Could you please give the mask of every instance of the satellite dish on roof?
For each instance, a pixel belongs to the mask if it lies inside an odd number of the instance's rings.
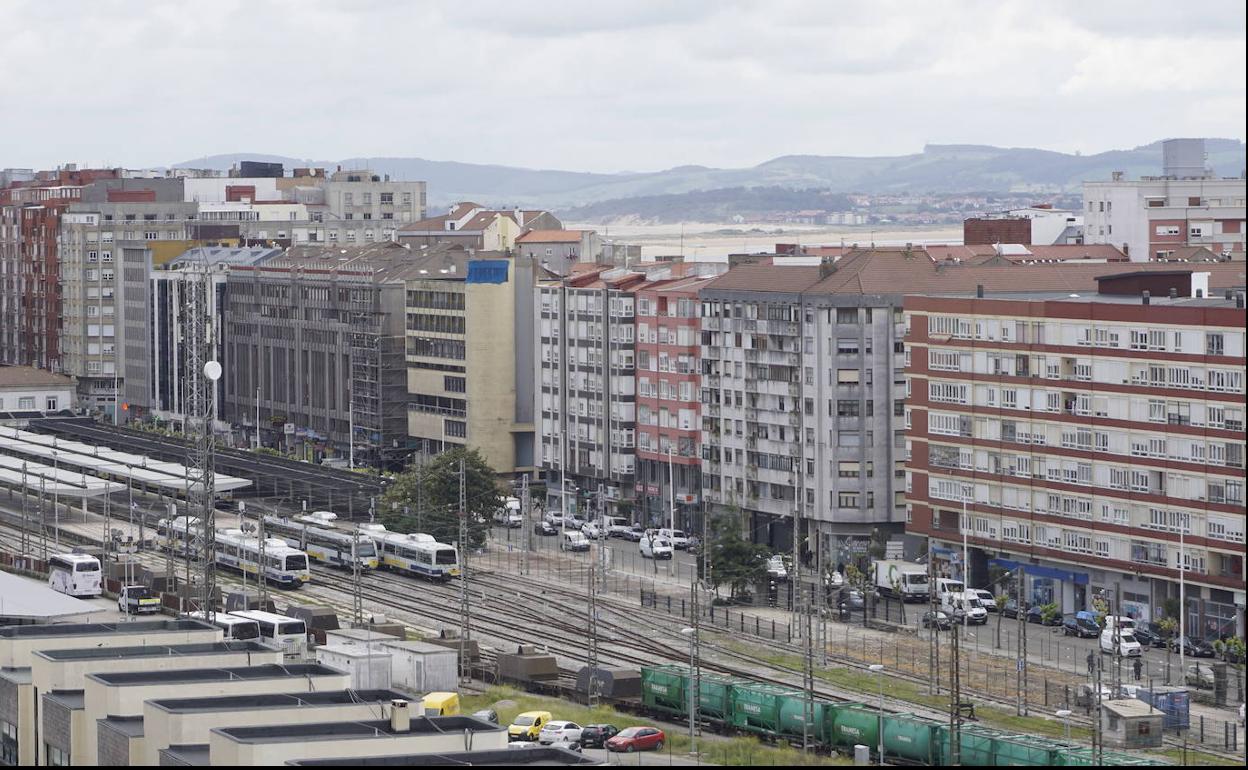
[[[222,371],[221,365],[216,360],[211,360],[205,363],[203,371],[205,376],[211,381],[216,382],[221,377]]]

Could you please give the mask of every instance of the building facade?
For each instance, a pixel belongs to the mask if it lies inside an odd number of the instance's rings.
[[[588,514],[592,519],[600,490],[602,503],[609,514],[632,515],[636,472],[636,417],[635,324],[636,290],[647,282],[645,274],[589,265],[587,269],[564,280],[541,282],[536,290],[536,397],[541,421],[534,424],[540,432],[540,460],[547,479],[547,507]]]
[[[444,245],[413,253],[413,276],[407,280],[405,313],[408,408],[408,432],[417,451],[428,454],[463,445],[479,449],[492,468],[501,475],[534,470],[533,443],[534,374],[533,305],[534,274],[532,261],[495,252],[469,253],[460,247]]]
[[[1113,599],[1120,585],[1124,613],[1145,621],[1158,619],[1168,599],[1178,608],[1179,570],[1186,570],[1187,633],[1208,638],[1244,631],[1244,311],[1242,298],[1210,296],[1206,279],[1156,273],[1150,278],[1134,275],[1103,278],[1100,293],[906,298],[908,419],[912,458],[909,468],[910,531],[928,537],[938,571],[961,575],[963,539],[968,543],[970,583],[985,586],[994,575],[1022,566],[1027,574],[1022,598],[1036,605],[1055,601],[1065,613],[1091,608],[1095,596]],[[1156,297],[1140,298],[1140,284],[1151,285]]]
[[[565,275],[569,273],[571,265],[578,263],[602,263],[601,256],[602,249],[600,240],[596,232],[591,230],[528,230],[514,240],[518,253],[534,260],[543,268],[560,275]]]
[[[349,249],[302,247],[291,248],[283,259],[252,265],[235,265],[229,272],[225,287],[224,352],[233,365],[225,367],[225,408],[221,417],[249,433],[258,430],[263,444],[301,450],[309,459],[331,454],[348,458],[354,453],[357,464],[399,464],[408,451],[406,373],[404,362],[404,316],[405,282],[409,276],[408,251],[395,243]]]

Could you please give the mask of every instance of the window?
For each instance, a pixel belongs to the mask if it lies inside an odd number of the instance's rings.
[[[58,401],[57,397],[47,397],[46,402],[46,411],[56,411],[58,408]]]
[[[449,392],[462,393],[466,393],[466,378],[455,376],[444,376],[444,389]]]
[[[1224,338],[1222,333],[1206,333],[1206,355],[1224,355]]]
[[[67,766],[71,765],[69,752],[64,751],[45,742],[45,754],[48,766]]]
[[[10,766],[16,766],[18,762],[18,732],[16,726],[6,721],[0,721],[0,763]]]
[[[856,369],[839,369],[837,372],[837,380],[838,384],[858,384],[860,381],[860,372]]]
[[[381,204],[386,205],[393,204],[393,193],[379,193],[379,199]]]

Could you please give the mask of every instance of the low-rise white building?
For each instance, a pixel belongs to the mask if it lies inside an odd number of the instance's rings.
[[[11,413],[53,412],[76,409],[76,383],[74,378],[27,366],[0,366],[0,422],[7,423],[18,418]]]

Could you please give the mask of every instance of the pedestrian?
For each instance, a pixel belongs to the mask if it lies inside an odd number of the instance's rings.
[[[1093,652],[1089,651],[1086,659],[1087,661],[1089,678],[1093,675],[1095,666],[1095,656]]]
[[[1138,658],[1134,661],[1133,668],[1134,678],[1138,683],[1140,680],[1143,667],[1142,661]]]

